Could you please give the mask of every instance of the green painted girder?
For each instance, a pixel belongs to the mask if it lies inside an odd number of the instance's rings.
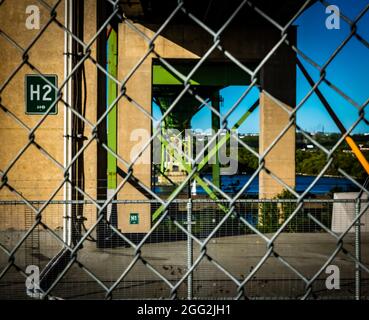
[[[168,114],[164,120],[165,126],[166,128],[177,129],[181,131],[185,129],[190,128],[190,123],[193,116],[199,111],[200,107],[200,102],[193,97],[186,94],[176,105],[172,111]],[[166,112],[176,98],[176,95],[167,96],[157,96],[156,99],[163,114]]]
[[[118,69],[117,67],[118,61],[117,59],[118,55],[118,38],[116,30],[112,27],[110,25],[108,30],[107,47],[107,72],[111,75],[116,78]],[[116,105],[115,104],[107,116],[107,145],[112,151],[117,152],[117,112]],[[117,186],[117,158],[109,152],[107,154],[107,178],[108,182],[107,185],[108,189],[115,189]],[[107,76],[106,84],[107,88],[106,87],[107,101],[106,99],[107,109],[113,103],[117,96],[117,84]]]
[[[219,200],[217,196],[210,188],[206,182],[201,178],[199,173],[205,165],[209,162],[210,158],[214,156],[223,145],[229,140],[231,136],[228,131],[216,144],[207,154],[197,166],[197,171],[193,176],[196,181],[204,190],[209,196],[213,200]],[[256,109],[259,104],[259,100],[257,100],[242,116],[232,128],[231,130],[237,130],[252,113]],[[174,150],[175,153],[178,160],[181,161],[183,167],[189,175],[192,170],[191,166]],[[152,220],[154,221],[162,214],[164,210],[164,206],[162,205],[153,213]],[[159,134],[159,138],[162,144],[166,145],[166,148],[170,147],[168,142]],[[219,208],[226,213],[228,212],[228,208],[220,203],[218,203]],[[176,191],[174,191],[168,199],[169,201],[173,199]]]
[[[166,149],[164,144],[162,142],[161,145],[161,156],[160,171],[163,173],[165,169],[165,155]],[[164,135],[165,133],[165,128],[163,127],[161,127],[161,135]]]
[[[203,106],[200,101],[190,94],[186,93],[181,98],[169,114],[165,117],[164,122],[166,128],[175,129],[182,131],[185,129],[190,128],[190,123],[192,118]],[[183,89],[183,86],[176,85],[172,86],[164,85],[166,86],[153,86],[153,98],[160,108],[163,115],[179,95]],[[200,96],[203,100],[207,100],[209,98],[215,93],[222,89],[222,87],[212,86],[200,86],[194,88],[194,92]]]
[[[215,162],[212,166],[212,181],[215,186],[220,189],[221,185],[220,165],[219,160],[219,156],[218,152],[216,152],[214,158],[215,158]],[[219,91],[214,92],[214,93],[211,98],[212,107],[218,112],[220,111],[220,101],[221,97],[219,93]],[[211,115],[212,128],[214,132],[218,132],[220,128],[220,120],[216,113],[212,112]]]
[[[194,178],[196,181],[204,190],[209,196],[212,200],[216,201],[220,199],[217,196],[211,189],[206,182],[202,179],[198,173],[195,173]],[[190,173],[192,170],[191,165],[187,163],[177,151],[173,148],[173,153],[178,162],[180,162],[182,166],[187,173]],[[156,211],[155,211],[152,217],[152,220],[155,221],[163,211],[164,207],[162,204]],[[162,144],[163,144],[168,150],[170,146],[168,142],[168,141],[161,136],[159,134],[159,138]],[[227,212],[227,207],[218,202],[218,206],[225,212]]]
[[[232,64],[217,63],[215,64],[202,65],[192,76],[189,83],[195,86],[214,86],[221,87],[233,85],[248,85],[250,82],[250,76],[236,65]],[[153,64],[153,86],[170,85],[183,85],[183,81],[179,77],[163,66],[158,64]],[[194,65],[187,63],[176,63],[172,65],[182,74],[186,76],[190,73]]]

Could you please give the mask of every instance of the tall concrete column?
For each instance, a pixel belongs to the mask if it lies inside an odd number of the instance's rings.
[[[149,139],[152,133],[151,120],[147,115],[137,109],[135,105],[126,98],[122,98],[118,104],[118,154],[129,163],[136,157]],[[145,42],[124,24],[119,24],[118,63],[118,79],[124,79],[147,50]],[[149,204],[126,204],[118,206],[118,228],[125,233],[143,233],[148,231],[151,226],[151,212]],[[127,95],[142,106],[150,115],[152,101],[151,88],[152,70],[151,59],[146,59],[131,77],[126,86]],[[151,150],[148,146],[132,167],[134,176],[149,188],[151,188]],[[118,194],[118,200],[144,200],[148,198],[132,185],[128,181]],[[130,220],[131,215],[138,215],[138,222],[133,224]],[[118,166],[127,173],[124,165],[118,162]],[[118,186],[122,181],[123,177],[118,177]]]
[[[289,110],[295,106],[296,101],[296,75],[295,54],[284,44],[272,57],[264,67],[262,73],[262,77],[260,99],[260,130],[259,151],[261,155],[273,142],[276,138],[284,129],[289,121],[289,114],[283,109],[282,105]],[[265,167],[291,187],[295,187],[295,125],[293,125],[274,146],[265,159]],[[272,198],[283,191],[284,188],[264,170],[259,174],[259,199]],[[294,38],[290,40],[294,42]]]

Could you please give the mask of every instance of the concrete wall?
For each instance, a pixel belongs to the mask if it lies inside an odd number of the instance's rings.
[[[282,44],[264,66],[262,72],[262,91],[260,97],[260,122],[259,153],[263,154],[282,132],[290,121],[289,113],[296,104],[296,71],[295,54],[287,45]],[[270,199],[282,192],[285,188],[270,175],[267,170],[271,172],[286,184],[293,188],[295,184],[295,126],[294,123],[283,135],[269,152],[265,158],[265,169],[260,173],[259,180],[259,198],[263,198]],[[291,33],[289,39],[290,43],[296,43],[296,35]]]
[[[151,119],[137,108],[136,106],[125,98],[122,98],[118,105],[118,153],[126,160],[131,162],[149,139],[152,132]],[[118,31],[119,39],[118,48],[119,46],[118,73],[119,79],[124,79],[145,54],[148,50],[147,42],[137,33],[130,28],[125,24],[121,24]],[[141,106],[149,113],[151,113],[152,97],[152,60],[155,56],[151,53],[139,67],[127,84],[126,89],[126,94]],[[151,214],[150,205],[130,205],[118,206],[118,227],[125,232],[145,232],[149,230],[151,226]],[[161,36],[159,36],[155,43],[155,48],[160,55],[167,58],[198,58],[198,56],[180,46]],[[151,147],[149,146],[139,158],[137,162],[133,167],[134,176],[137,178],[149,188],[151,187]],[[146,197],[129,184],[126,184],[119,193],[119,199],[144,199]],[[132,212],[139,213],[140,217],[140,221],[139,225],[129,225],[129,214]],[[154,36],[154,31],[136,23],[136,27],[149,37]],[[121,163],[120,168],[125,169]]]
[[[356,217],[356,204],[353,200],[353,202],[337,202],[333,204],[332,213],[332,217],[331,230],[336,233],[342,233],[346,231]],[[356,192],[341,192],[339,193],[334,193],[334,199],[343,199],[345,200],[350,199],[357,200],[359,194]],[[369,232],[369,209],[366,209],[364,214],[360,217],[361,232]],[[365,209],[368,204],[368,195],[364,193],[360,197],[359,213],[361,213],[363,209]],[[349,230],[349,234],[355,232],[355,227],[351,227]]]
[[[9,184],[29,200],[47,200],[63,180],[63,172],[34,146],[30,146],[21,158],[17,161],[8,174]],[[16,1],[5,1],[0,7],[0,28],[22,47],[26,48],[50,18],[50,13],[40,3],[30,0],[20,0]],[[45,74],[57,74],[59,87],[64,78],[64,31],[52,22],[29,52],[29,63]],[[24,83],[25,74],[32,74],[36,73],[28,66],[24,65],[16,74],[1,94],[1,103],[30,128],[36,125],[42,115],[25,115]],[[6,112],[0,111],[0,169],[4,171],[20,149],[28,142],[28,132],[8,116]],[[59,162],[63,165],[63,132],[64,104],[59,102],[57,115],[50,115],[36,132],[36,142],[45,149]],[[2,37],[0,37],[0,86],[6,80],[22,61],[22,53],[14,47]],[[86,117],[94,123],[96,116],[96,68],[91,62],[85,63],[87,82],[87,108]],[[92,144],[86,151],[85,155],[86,169],[86,191],[94,197],[96,192],[96,146]],[[24,229],[25,205],[13,208],[12,213],[0,218],[0,229],[10,227]],[[48,207],[43,216],[44,221],[52,228],[62,227],[62,205]],[[89,40],[95,32],[95,11],[94,1],[89,0],[85,10],[85,39]],[[41,26],[40,30],[28,30],[25,24],[27,16],[26,9],[30,5],[37,5],[40,9]],[[0,200],[21,200],[15,194],[5,187],[0,190]],[[64,24],[64,0],[57,6],[57,19]],[[86,213],[87,225],[91,224],[95,218],[95,212],[89,209]],[[55,199],[60,201],[63,197],[63,188],[57,194]],[[85,135],[89,136],[91,132],[87,126]],[[93,46],[91,55],[95,56],[95,47]],[[2,205],[1,210],[6,210]]]
[[[289,186],[293,188],[295,184],[295,125],[292,125],[270,151],[265,158],[265,169],[260,173],[259,180],[259,199],[270,199],[282,192],[286,188],[269,174],[269,171]],[[264,153],[286,127],[289,121],[289,115],[273,98],[263,90],[260,95],[260,121],[259,152]],[[290,106],[280,103],[288,110],[292,110]]]

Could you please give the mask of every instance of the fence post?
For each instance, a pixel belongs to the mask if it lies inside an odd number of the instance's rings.
[[[187,236],[187,270],[190,270],[193,264],[193,241],[189,234]],[[189,198],[187,204],[187,229],[188,233],[192,235],[192,202],[191,198]],[[187,300],[191,300],[193,296],[193,277],[192,273],[190,273],[187,278]]]
[[[357,261],[356,263],[355,261],[355,298],[356,300],[360,300],[361,296],[361,270],[358,262],[361,262],[361,224],[360,219],[358,219],[355,225],[355,257]],[[360,194],[359,196],[356,200],[355,207],[355,217],[357,217],[360,213]]]

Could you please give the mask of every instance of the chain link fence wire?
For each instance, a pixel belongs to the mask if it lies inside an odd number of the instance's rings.
[[[122,299],[132,298],[137,299],[145,298],[166,299],[170,293],[170,287],[161,277],[172,283],[177,283],[191,267],[193,259],[201,254],[201,242],[206,240],[222,218],[222,212],[214,201],[198,199],[190,202],[186,199],[178,199],[173,201],[169,209],[172,220],[166,220],[147,238],[140,254],[142,261],[138,262],[127,275],[126,279],[117,285],[113,298]],[[340,209],[334,212],[336,218],[343,220],[348,207],[355,205],[355,200],[338,200],[329,201],[311,200],[304,201],[303,214],[308,223],[302,224],[292,221],[275,242],[279,254],[269,258],[260,271],[244,287],[250,297],[256,299],[284,299],[301,297],[305,289],[304,283],[298,275],[281,262],[291,263],[293,270],[298,266],[306,277],[314,277],[314,271],[324,263],[331,251],[336,250],[336,242],[326,231],[324,227],[314,223],[314,219],[327,223],[330,233],[334,228],[332,218],[332,205],[339,205]],[[194,268],[190,279],[186,279],[178,289],[177,297],[183,299],[188,297],[190,285],[191,297],[197,299],[205,298],[232,299],[237,293],[237,286],[232,279],[244,279],[253,270],[265,253],[265,243],[243,223],[235,218],[227,221],[211,238],[208,244],[205,258]],[[106,292],[94,278],[88,276],[90,272],[107,287],[111,287],[135,258],[134,249],[124,241],[113,247],[97,249],[93,240],[85,242],[77,261],[68,274],[61,279],[53,291],[53,296],[69,299],[104,299]],[[355,247],[355,232],[350,232],[345,238],[345,251],[339,252],[333,263],[341,269],[341,290],[326,290],[326,277],[324,273],[314,281],[313,294],[320,299],[338,298],[343,299],[352,299],[355,288],[354,279],[355,267],[350,257]],[[17,255],[18,267],[25,268],[31,264],[44,268],[59,251],[60,243],[45,230],[40,228],[31,234],[23,246],[19,248]],[[277,204],[283,206],[286,211],[292,211],[297,201],[240,200],[235,204],[240,216],[253,225],[266,236],[271,237],[280,225],[277,221],[268,225],[268,230],[263,226],[258,226],[255,222],[259,214],[259,206],[274,207],[270,215],[278,216]],[[2,282],[2,298],[9,298],[9,291],[12,298],[25,298],[24,279],[17,277],[18,272],[10,269]],[[2,201],[2,212],[11,212],[15,215],[27,215],[27,207],[20,201]],[[14,247],[25,231],[12,231],[8,229],[1,232],[1,242],[8,247]],[[59,216],[63,214],[63,201],[52,201],[49,209],[52,215]],[[153,212],[161,205],[157,202],[135,201],[136,208],[150,204]],[[361,281],[363,298],[367,297],[367,276],[363,275]],[[364,249],[368,244],[367,233],[363,233],[360,244]],[[129,206],[131,201],[117,201],[117,206]],[[361,259],[364,264],[368,261],[367,251],[363,251]],[[94,210],[93,204],[89,203],[85,205],[85,211]],[[36,241],[37,247],[30,248],[27,241]],[[136,245],[140,243],[140,238],[131,238],[132,244]],[[2,254],[1,263],[6,264],[6,256]],[[341,221],[336,226],[345,228],[345,224]],[[181,230],[191,230],[191,237]],[[54,231],[62,237],[62,229]],[[160,277],[152,272],[151,268],[160,273]]]
[[[22,137],[12,147],[2,148],[1,179],[0,297],[5,298],[86,298],[95,299],[156,298],[181,299],[212,298],[247,299],[274,298],[322,299],[329,298],[368,299],[368,234],[360,223],[368,218],[368,184],[338,167],[337,171],[361,192],[356,199],[311,199],[310,192],[335,163],[335,155],[345,142],[352,149],[363,169],[367,170],[367,160],[350,135],[359,124],[368,124],[367,110],[368,100],[360,104],[330,79],[329,67],[353,38],[365,49],[369,49],[366,34],[358,26],[369,10],[369,3],[364,6],[356,17],[350,18],[340,11],[341,21],[349,26],[349,32],[324,63],[318,63],[306,54],[291,40],[296,20],[313,5],[331,6],[327,1],[303,1],[287,21],[283,21],[271,11],[266,12],[263,1],[239,1],[220,25],[207,23],[207,19],[198,17],[192,5],[185,1],[172,2],[167,8],[168,13],[164,20],[157,16],[155,32],[145,32],[139,22],[130,19],[130,12],[140,2],[98,1],[96,14],[100,23],[94,32],[80,25],[65,1],[36,1],[44,17],[39,30],[34,30],[32,37],[18,37],[10,27],[13,1],[0,1],[0,35],[2,50],[14,54],[11,66],[1,66],[0,100],[2,123],[17,130]],[[261,73],[281,47],[297,57],[297,65],[310,85],[309,91],[301,101],[289,108],[263,87],[263,94],[285,112],[288,120],[270,144],[262,151],[251,147],[237,135],[232,135],[240,147],[251,153],[258,163],[256,169],[247,181],[235,192],[227,193],[202,174],[206,165],[200,160],[211,156],[211,149],[224,131],[231,132],[228,119],[253,88],[260,88]],[[299,192],[267,166],[266,158],[290,130],[296,127],[299,133],[326,156],[325,165],[305,189]],[[185,97],[189,97],[218,117],[220,129],[206,141],[204,149],[194,155],[168,143],[161,133],[161,128]],[[226,112],[222,113],[191,80],[213,54],[220,56],[250,80],[244,92]],[[243,9],[279,33],[278,40],[257,63],[247,64],[229,49],[223,38],[225,31]],[[132,79],[152,57],[176,78],[181,87],[158,119],[129,92]],[[108,117],[118,109],[123,99],[153,123],[153,130],[134,157],[127,157],[102,136]],[[186,72],[160,53],[160,39],[168,26],[174,25],[179,16],[206,33],[210,39],[210,45]],[[101,48],[98,43],[105,35],[107,28],[116,24],[123,25],[145,42],[145,52],[138,61],[134,61],[122,78],[108,70],[99,56]],[[168,146],[176,159],[181,161],[186,176],[164,195],[157,193],[143,181],[136,167],[144,153],[151,152],[156,139]],[[15,84],[26,70],[39,75],[56,93],[57,98],[42,115],[29,121],[12,106],[12,96],[23,96]],[[313,135],[296,125],[296,114],[315,93],[342,133],[333,147],[328,148],[319,143]],[[48,128],[53,139],[52,109],[58,104],[73,121],[63,137],[76,140],[67,160],[59,152],[47,149],[41,142],[44,128]],[[88,172],[90,158],[96,158],[95,148],[101,148],[124,172],[111,193],[105,193],[109,181],[96,182],[98,187],[78,172]],[[139,213],[148,209],[153,220],[148,231],[129,234],[119,228],[112,218],[120,210],[130,211],[133,206]],[[348,129],[344,128],[319,88],[323,83],[357,110],[357,118]],[[282,199],[249,199],[247,190],[262,172],[285,190],[289,197]],[[98,96],[99,75],[116,85],[116,94],[105,109],[94,114],[87,109],[91,101],[87,94]],[[49,44],[50,35],[60,38],[59,66],[40,64],[37,58]],[[340,290],[327,290],[327,268],[331,265],[339,266],[340,273]],[[128,199],[117,200],[119,194],[128,184],[146,195],[147,200]],[[190,185],[195,181],[203,187],[211,190],[210,196],[188,199]],[[15,175],[22,165],[23,171],[35,176],[28,183],[28,188],[36,190],[32,196],[27,196],[24,182]],[[40,282],[28,290],[30,265],[37,265],[40,271]],[[48,73],[60,73],[60,65],[64,66],[64,78],[59,79],[57,86],[44,76]],[[107,245],[102,248],[97,245],[102,227]],[[50,167],[38,168],[39,157],[46,157]],[[48,180],[47,188],[36,181],[45,174]],[[38,190],[45,187],[47,198],[41,199]],[[90,12],[89,5],[97,3],[92,1],[85,4],[85,14]],[[70,195],[69,199],[60,200],[63,191]],[[319,75],[314,81],[307,69]],[[98,16],[101,8],[105,9],[106,17]],[[72,8],[76,14],[83,3]],[[67,44],[68,52],[62,50],[64,40]],[[93,71],[97,77],[86,80],[86,74],[92,77]],[[54,145],[62,151],[61,142]],[[62,20],[69,13],[71,19]]]

